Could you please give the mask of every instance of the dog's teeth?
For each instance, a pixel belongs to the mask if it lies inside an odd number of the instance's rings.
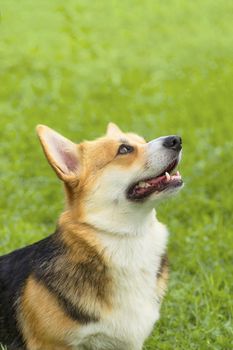
[[[171,177],[170,174],[167,172],[165,174],[167,182],[168,181],[172,178]]]
[[[182,175],[180,175],[179,171],[177,171],[176,176],[180,177]]]
[[[146,188],[150,187],[150,184],[147,183],[143,181],[142,181],[140,182],[139,182],[138,186],[141,188]]]

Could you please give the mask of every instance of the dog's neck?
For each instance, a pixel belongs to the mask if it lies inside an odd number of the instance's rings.
[[[149,208],[143,208],[136,205],[129,208],[127,207],[113,207],[111,206],[107,207],[102,211],[98,207],[92,208],[88,212],[85,216],[85,221],[90,225],[96,228],[97,230],[105,232],[112,235],[131,236],[142,236],[145,232],[149,230],[152,225],[157,221],[155,214],[155,209]]]
[[[166,227],[157,220],[154,209],[143,211],[132,210],[132,211],[120,210],[115,211],[105,208],[104,213],[96,206],[96,210],[89,211],[87,216],[82,216],[78,217],[75,213],[68,210],[62,214],[59,221],[59,225],[63,234],[64,239],[70,241],[70,235],[75,242],[76,235],[87,241],[88,244],[98,249],[101,253],[105,252],[115,266],[122,267],[130,266],[139,267],[145,265],[153,260],[155,266],[165,250],[167,239],[167,232]],[[155,260],[157,261],[155,265]]]

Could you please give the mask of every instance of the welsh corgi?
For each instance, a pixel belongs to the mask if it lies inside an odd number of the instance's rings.
[[[183,186],[181,175],[175,170],[181,158],[182,142],[179,136],[170,136],[160,137],[147,143],[143,138],[133,133],[123,133],[117,125],[110,123],[105,136],[93,141],[85,141],[77,145],[48,127],[40,124],[36,129],[47,160],[64,184],[66,199],[66,208],[59,218],[55,233],[39,242],[0,257],[0,342],[11,350],[141,350],[144,342],[150,334],[159,315],[160,305],[166,289],[168,274],[166,247],[168,233],[166,227],[157,220],[154,207],[162,199],[178,192]]]

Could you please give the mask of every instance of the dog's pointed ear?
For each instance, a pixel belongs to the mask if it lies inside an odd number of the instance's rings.
[[[60,179],[66,182],[72,181],[78,177],[80,165],[78,157],[78,145],[69,140],[50,128],[46,126],[42,125],[38,125],[36,128],[37,133],[42,146],[43,150],[48,161],[57,174]]]
[[[114,123],[110,122],[107,127],[106,135],[109,137],[115,137],[113,138],[117,137],[117,138],[121,137],[123,133],[118,126]]]

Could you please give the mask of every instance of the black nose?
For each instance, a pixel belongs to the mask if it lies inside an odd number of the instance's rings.
[[[169,136],[164,139],[163,145],[164,147],[178,151],[180,151],[182,148],[182,140],[180,136],[172,135],[173,136]]]

